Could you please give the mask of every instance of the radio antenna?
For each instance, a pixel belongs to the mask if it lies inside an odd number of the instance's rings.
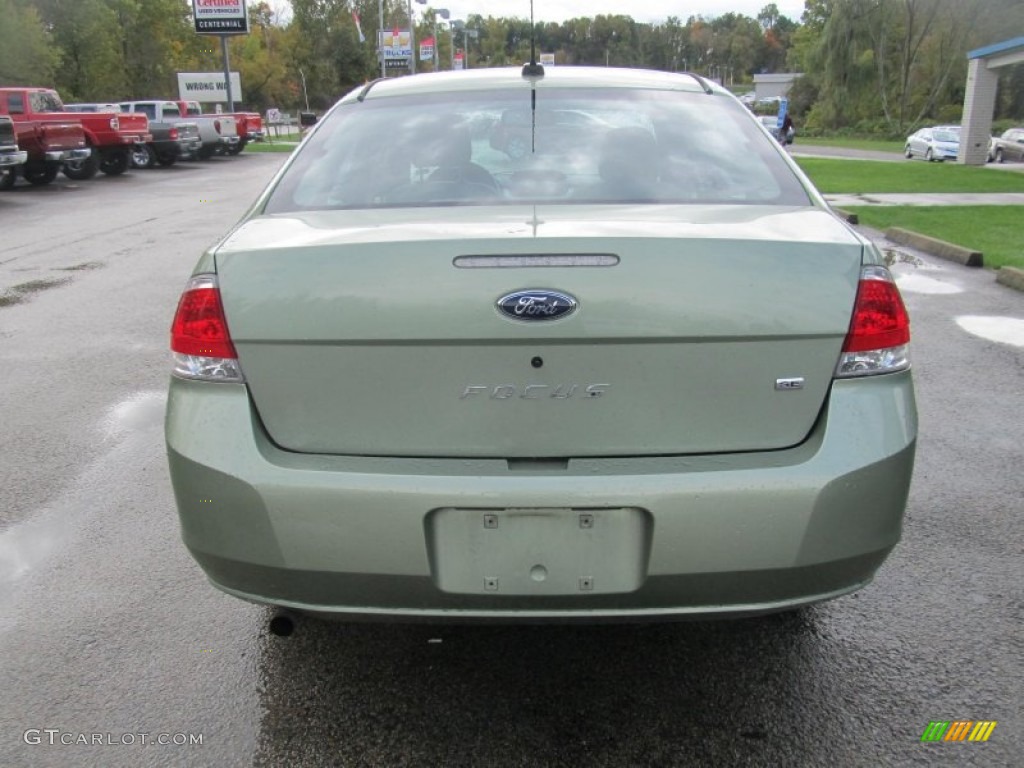
[[[530,62],[523,67],[522,74],[525,77],[542,77],[544,74],[544,69],[542,65],[538,64],[536,54],[536,39],[534,17],[533,0],[530,0]]]

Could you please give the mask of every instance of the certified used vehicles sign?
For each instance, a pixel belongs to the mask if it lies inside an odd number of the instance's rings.
[[[195,32],[202,34],[248,34],[248,20],[245,0],[193,0],[193,15],[195,23]]]

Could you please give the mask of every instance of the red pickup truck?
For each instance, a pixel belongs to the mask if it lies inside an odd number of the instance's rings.
[[[109,175],[119,175],[129,168],[132,149],[137,144],[145,144],[153,139],[148,131],[148,120],[145,115],[125,115],[118,113],[74,113],[65,111],[58,94],[48,88],[0,88],[0,114],[9,114],[16,124],[29,122],[41,125],[59,123],[78,123],[84,132],[87,145],[91,150],[86,157],[65,159],[63,173],[73,180],[84,180],[92,177],[99,170]]]
[[[48,184],[55,179],[64,162],[84,159],[90,156],[81,122],[64,116],[59,120],[38,121],[27,118],[24,100],[16,94],[0,94],[0,112],[11,125],[19,153],[25,153],[24,164],[10,167],[0,175],[0,189],[8,189],[14,186],[18,173],[32,185]]]

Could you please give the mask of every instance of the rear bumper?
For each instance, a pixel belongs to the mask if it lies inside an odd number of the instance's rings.
[[[91,148],[87,147],[73,149],[49,151],[45,152],[45,159],[50,162],[62,162],[78,160],[86,160],[91,156],[92,152]]]
[[[28,155],[27,151],[17,150],[16,151],[0,153],[0,168],[6,168],[24,164],[27,161]]]
[[[239,136],[221,136],[219,140],[219,144],[223,146],[230,147],[237,145],[240,141]]]
[[[501,460],[392,459],[305,455],[283,452],[267,441],[243,386],[171,381],[166,427],[169,462],[185,544],[216,587],[244,599],[322,613],[383,619],[541,621],[661,619],[710,614],[744,615],[780,610],[835,597],[866,585],[899,538],[913,463],[917,424],[910,373],[836,383],[823,416],[806,442],[789,450],[738,455],[571,460],[565,469],[518,469]],[[500,518],[526,509],[549,520],[589,510],[601,522],[632,509],[635,531],[603,545],[603,559],[589,564],[542,541],[528,545],[513,538],[511,550],[482,560],[468,531],[466,542],[453,542],[449,520],[491,510]],[[561,566],[571,570],[568,590],[550,588]],[[540,559],[553,580],[527,580]],[[593,582],[575,590],[580,567]],[[610,582],[627,585],[602,592]],[[518,582],[511,595],[500,590]]]

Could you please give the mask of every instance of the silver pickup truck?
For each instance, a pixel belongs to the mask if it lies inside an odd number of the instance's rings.
[[[189,123],[197,125],[201,144],[197,153],[199,159],[208,159],[215,154],[226,153],[232,147],[240,143],[235,119],[229,115],[182,115],[179,103],[171,100],[145,100],[137,101],[120,102],[119,106],[122,112],[134,113],[139,112],[147,114],[151,121],[164,122],[174,124]]]

